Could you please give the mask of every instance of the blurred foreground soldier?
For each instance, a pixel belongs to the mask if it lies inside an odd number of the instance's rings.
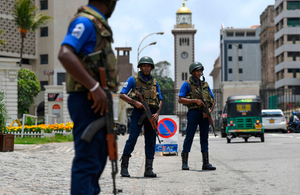
[[[189,154],[198,124],[200,128],[200,138],[201,150],[203,162],[202,170],[214,170],[217,169],[210,164],[209,165],[208,147],[209,124],[208,116],[202,111],[205,105],[201,96],[201,91],[205,99],[206,99],[209,110],[209,112],[212,112],[215,104],[214,96],[209,87],[208,83],[199,79],[203,74],[204,68],[202,64],[198,62],[194,62],[189,66],[189,71],[192,76],[190,76],[189,80],[185,81],[181,87],[178,102],[183,104],[188,107],[187,120],[188,120],[186,132],[186,137],[184,141],[182,155],[182,170],[189,170],[188,163],[188,154]]]
[[[70,23],[67,34],[62,43],[58,58],[67,72],[66,80],[67,84],[67,92],[69,93],[68,104],[69,113],[74,123],[73,133],[74,139],[75,155],[72,166],[71,187],[71,194],[100,194],[99,179],[103,171],[106,164],[108,153],[107,141],[105,135],[105,127],[96,133],[90,143],[81,140],[81,136],[86,127],[94,121],[103,116],[108,109],[107,102],[107,95],[101,86],[105,86],[106,83],[99,84],[101,79],[99,73],[99,66],[104,70],[108,88],[113,91],[117,90],[118,84],[118,72],[114,54],[111,45],[113,41],[111,29],[106,20],[111,16],[116,5],[116,0],[89,0],[89,4],[79,8],[77,13]]]
[[[143,57],[139,60],[138,67],[140,71],[137,76],[133,76],[129,77],[120,93],[120,98],[135,107],[132,113],[131,118],[130,134],[123,151],[121,166],[121,177],[130,177],[128,171],[129,159],[133,151],[142,127],[144,124],[145,150],[146,157],[144,177],[156,177],[156,175],[153,171],[153,162],[155,151],[156,134],[151,125],[148,119],[146,117],[139,125],[138,122],[143,114],[145,108],[139,99],[138,94],[141,94],[143,98],[149,106],[153,117],[156,123],[157,123],[162,106],[162,98],[159,87],[158,83],[155,78],[150,75],[151,70],[154,69],[154,64],[152,58],[148,57]]]

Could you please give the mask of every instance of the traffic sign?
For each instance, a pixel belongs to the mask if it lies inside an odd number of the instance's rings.
[[[157,126],[158,128],[159,136],[161,136],[163,138],[169,138],[176,134],[177,129],[177,125],[175,121],[173,119],[169,118],[163,118],[165,119],[160,120]]]

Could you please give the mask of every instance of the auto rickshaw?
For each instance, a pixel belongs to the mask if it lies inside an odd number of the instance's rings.
[[[243,138],[246,143],[249,137],[253,136],[261,138],[261,142],[264,142],[264,128],[262,124],[261,104],[260,97],[256,95],[234,95],[227,98],[227,125],[226,129],[227,143],[230,143],[232,138],[236,138],[238,137]]]

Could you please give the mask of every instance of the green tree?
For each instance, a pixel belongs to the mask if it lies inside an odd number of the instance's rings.
[[[170,72],[169,67],[172,65],[169,62],[165,61],[161,61],[155,64],[155,69],[152,70],[151,74],[155,77],[159,84],[160,89],[174,89],[174,82],[170,76],[169,78]]]
[[[170,63],[166,61],[161,61],[156,64],[155,65],[155,69],[153,69],[151,73],[156,79],[159,84],[160,89],[163,100],[163,106],[160,114],[164,115],[173,114],[173,113],[175,109],[175,97],[174,82],[172,78],[168,76],[170,75],[170,73],[169,66],[170,68]]]
[[[34,98],[38,95],[41,90],[40,86],[39,81],[35,73],[27,69],[21,69],[20,71],[19,69],[18,80],[18,112],[19,114],[23,114],[25,110],[29,108],[34,102]]]
[[[13,6],[12,11],[13,12],[12,16],[16,25],[19,30],[21,38],[21,42],[20,61],[20,68],[22,65],[22,56],[23,52],[24,40],[25,39],[28,32],[29,31],[33,32],[43,25],[44,25],[54,18],[52,17],[47,15],[47,13],[45,12],[37,14],[35,13],[37,12],[39,8],[35,6],[35,3],[30,0],[16,0]]]
[[[2,45],[6,44],[6,41],[4,40],[0,40],[0,45]],[[1,30],[0,30],[0,35],[5,31]]]

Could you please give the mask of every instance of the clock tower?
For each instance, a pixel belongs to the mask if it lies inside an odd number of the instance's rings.
[[[192,24],[192,13],[190,9],[185,6],[185,2],[183,2],[183,6],[177,11],[176,16],[176,24],[171,32],[174,36],[174,47],[175,77],[175,84],[174,89],[180,89],[181,85],[189,78],[189,65],[194,62],[194,36],[197,31]]]

